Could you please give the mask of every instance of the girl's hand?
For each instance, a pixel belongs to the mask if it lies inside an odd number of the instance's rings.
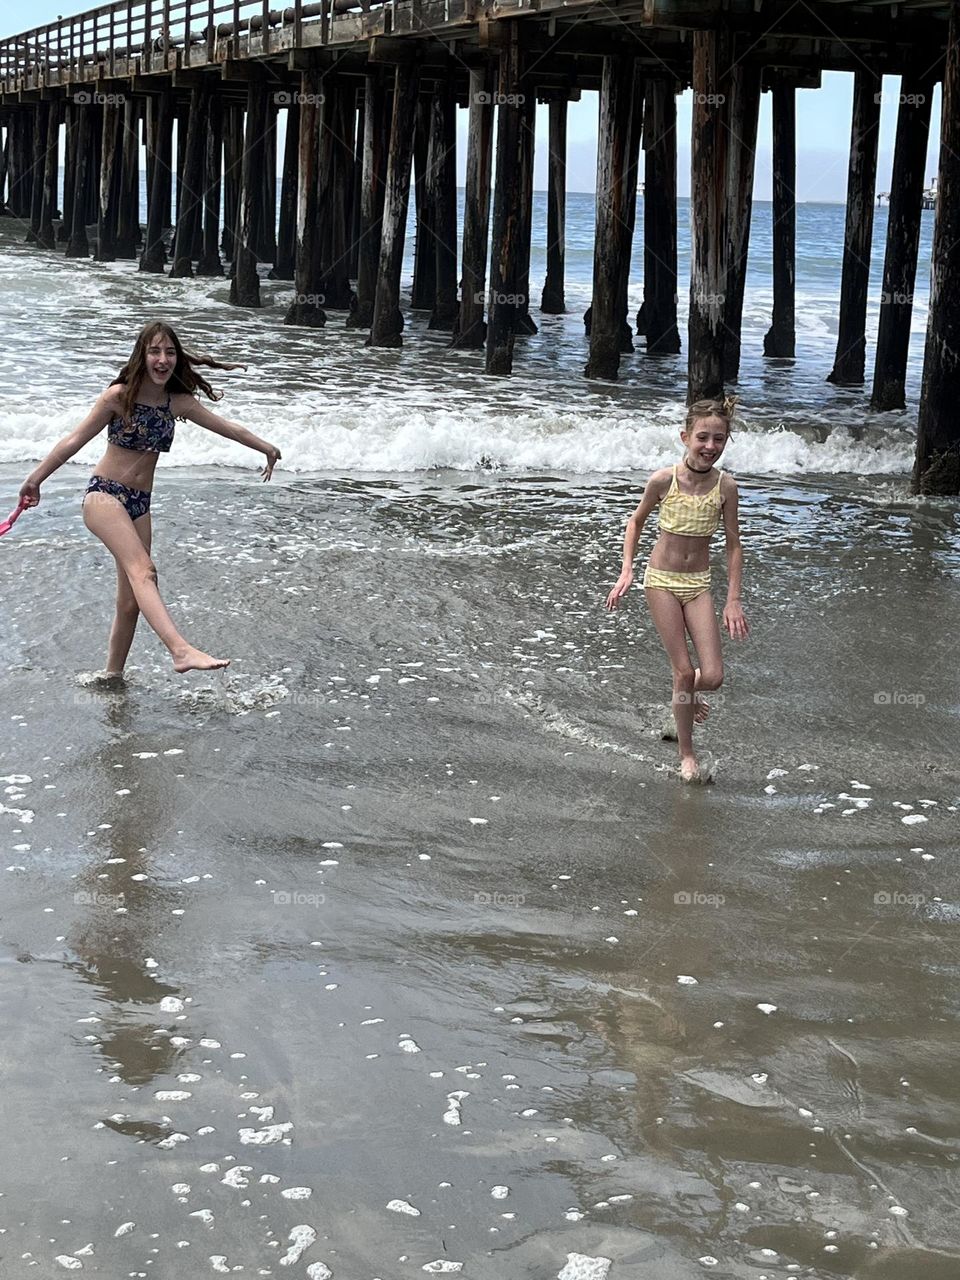
[[[737,639],[745,639],[749,634],[750,629],[740,602],[727,602],[723,612],[723,622],[730,636]]]
[[[19,492],[19,497],[24,506],[30,508],[37,506],[40,501],[40,485],[28,479],[23,484]]]
[[[276,463],[281,459],[281,453],[276,447],[271,445],[266,451],[266,455],[267,461],[261,473],[264,482],[270,480]]]
[[[621,572],[621,573],[615,585],[608,595],[606,602],[606,606],[607,610],[612,610],[616,608],[620,600],[625,594],[633,583],[634,575],[632,568]]]

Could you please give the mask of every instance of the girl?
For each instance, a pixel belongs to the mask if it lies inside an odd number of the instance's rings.
[[[32,471],[19,492],[24,507],[37,506],[42,482],[107,426],[108,446],[87,487],[83,502],[84,523],[112,552],[117,566],[117,611],[109,638],[106,677],[121,678],[140,612],[170,652],[176,672],[227,667],[229,660],[215,658],[189,644],[177,630],[157,590],[157,572],[151,557],[151,491],[158,455],[171,449],[175,418],[185,419],[264,454],[263,481],[269,481],[281,451],[241,426],[217,416],[198,402],[198,389],[214,402],[222,398],[196,369],[198,365],[227,370],[241,367],[185,351],[172,327],[153,321],[139,333],[132,355],[113,383],[103,392],[85,419]]]
[[[688,782],[701,780],[692,740],[693,722],[705,719],[708,709],[699,691],[719,689],[723,676],[720,634],[710,592],[709,542],[723,517],[728,561],[728,592],[722,620],[731,637],[742,640],[750,633],[740,599],[743,555],[739,536],[737,487],[731,476],[714,469],[730,437],[730,423],[736,398],[699,401],[690,406],[680,437],[685,449],[681,463],[655,471],[649,479],[640,502],[627,524],[621,573],[606,601],[607,610],[615,609],[633,581],[633,562],[641,530],[655,506],[659,506],[659,535],[642,578],[650,611],[673,669],[672,706],[679,746],[681,779]],[[698,656],[699,668],[693,668],[687,645],[688,633]]]

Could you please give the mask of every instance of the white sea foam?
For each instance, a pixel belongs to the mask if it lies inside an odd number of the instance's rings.
[[[317,1239],[317,1233],[310,1225],[302,1224],[293,1227],[289,1233],[288,1238],[290,1245],[287,1252],[280,1260],[280,1266],[293,1266],[299,1261],[303,1254]]]
[[[558,1274],[558,1280],[606,1280],[611,1266],[611,1259],[601,1256],[595,1257],[578,1253],[572,1252],[567,1254],[567,1262],[563,1268]]]
[[[271,1145],[284,1139],[284,1136],[294,1127],[290,1121],[266,1126],[258,1130],[248,1127],[239,1129],[239,1139],[241,1143],[249,1145]]]
[[[420,1216],[420,1210],[416,1208],[406,1200],[398,1199],[393,1199],[387,1203],[386,1208],[391,1211],[414,1216]]]
[[[385,395],[379,405],[351,401],[320,408],[308,401],[270,405],[261,399],[242,404],[238,388],[229,412],[255,431],[276,441],[285,456],[275,478],[282,483],[285,472],[308,473],[320,471],[407,472],[434,468],[473,471],[482,466],[520,471],[556,471],[578,474],[652,470],[676,459],[683,404],[616,413],[604,408],[564,411],[548,404],[498,411],[481,402],[441,404],[431,409],[397,403],[396,395]],[[831,432],[821,444],[788,425],[754,421],[744,409],[745,429],[736,432],[723,463],[743,474],[843,473],[903,475],[912,468],[914,438],[909,432],[888,428],[871,432],[868,442],[855,440],[837,415],[808,415],[813,434]],[[36,461],[90,409],[85,402],[68,402],[48,415],[0,404],[0,462]],[[162,457],[159,465],[255,467],[256,459],[238,446],[193,425],[180,425],[174,453]],[[97,438],[76,455],[75,462],[92,467],[102,454],[103,441]]]

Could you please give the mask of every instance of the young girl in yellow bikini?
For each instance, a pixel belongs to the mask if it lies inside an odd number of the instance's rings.
[[[737,485],[730,475],[714,468],[730,437],[730,423],[736,399],[698,401],[690,407],[680,437],[685,448],[681,463],[655,471],[647,483],[641,501],[627,523],[621,573],[606,601],[606,609],[614,610],[634,580],[633,563],[640,534],[649,515],[659,504],[659,534],[642,578],[651,615],[673,668],[673,710],[680,755],[680,777],[685,781],[699,781],[700,771],[692,740],[694,720],[703,721],[708,710],[700,691],[716,690],[724,680],[720,633],[710,591],[709,542],[723,519],[728,565],[728,591],[722,619],[731,638],[744,639],[750,632],[741,604],[742,552],[739,534]],[[694,667],[688,650],[687,634],[694,646],[700,666]]]

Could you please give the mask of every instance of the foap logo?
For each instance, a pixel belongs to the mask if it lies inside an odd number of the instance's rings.
[[[527,302],[527,296],[520,293],[506,293],[491,290],[487,292],[478,292],[474,294],[474,302],[485,305],[489,307],[495,305],[524,306]]]
[[[507,893],[499,891],[479,891],[474,894],[474,904],[478,906],[510,907],[523,905],[525,901],[525,895],[521,893]]]
[[[278,91],[273,94],[274,104],[279,107],[304,106],[322,106],[325,101],[325,95],[321,93],[312,94],[299,91]]]
[[[285,907],[289,906],[298,907],[304,906],[317,908],[325,904],[325,895],[321,893],[279,890],[271,891],[274,906]]]
[[[114,894],[86,891],[81,891],[74,892],[73,899],[74,903],[78,905],[107,906],[118,907],[124,904],[124,893]]]
[[[926,896],[921,893],[906,893],[899,891],[891,891],[883,890],[875,893],[873,897],[874,904],[878,906],[917,906],[926,904]]]
[[[925,104],[927,99],[925,94],[912,94],[896,93],[891,90],[881,90],[874,93],[874,102],[881,105],[892,102],[898,105],[906,105],[917,106]]]
[[[908,706],[919,707],[926,703],[925,695],[919,692],[905,691],[877,691],[874,695],[874,703],[879,706]]]
[[[479,105],[516,106],[524,105],[527,95],[516,93],[509,93],[493,92],[481,90],[473,94],[473,100]]]
[[[290,705],[311,708],[319,707],[325,704],[329,700],[327,695],[318,691],[309,692],[305,691],[294,691],[289,694],[287,700]]]
[[[127,97],[121,93],[111,94],[95,91],[82,90],[73,94],[71,100],[77,106],[95,105],[100,106],[124,106]]]
[[[693,906],[707,906],[717,908],[725,904],[725,895],[716,893],[707,893],[697,890],[677,891],[673,897],[674,905]]]

